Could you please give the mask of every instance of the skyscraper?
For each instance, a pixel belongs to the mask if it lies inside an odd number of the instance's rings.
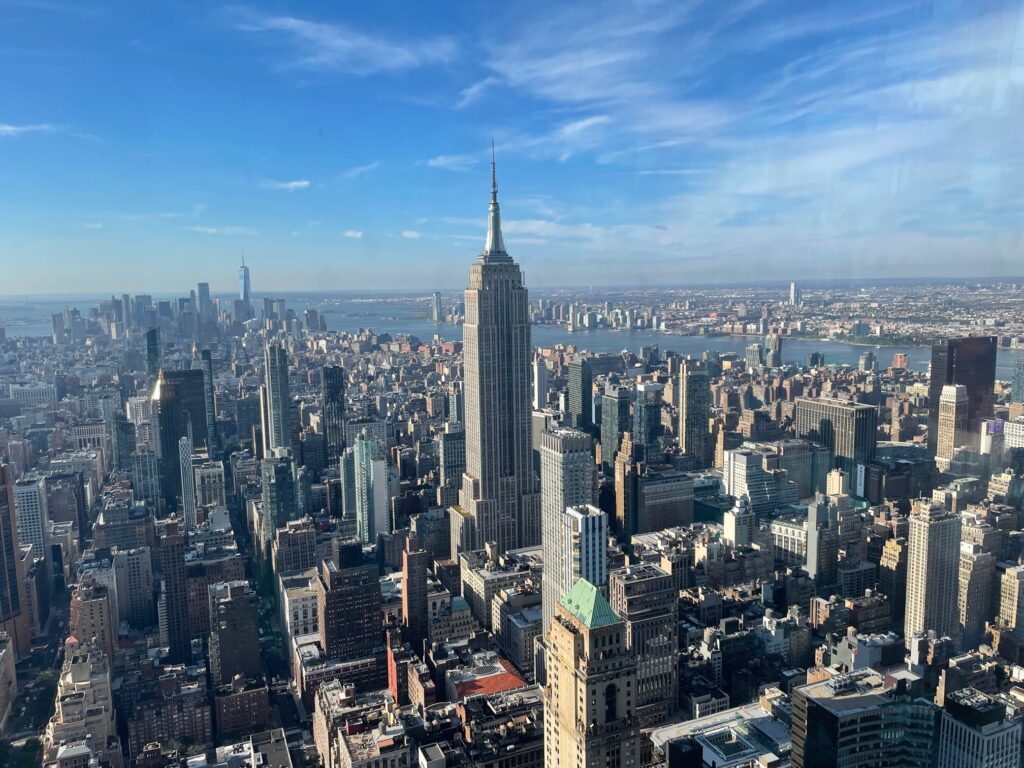
[[[288,449],[279,449],[267,457],[260,464],[262,496],[262,507],[264,522],[261,531],[264,538],[261,543],[264,555],[270,557],[270,543],[273,539],[276,530],[287,522],[298,517],[293,463],[293,459]]]
[[[351,659],[369,656],[384,643],[381,615],[381,595],[376,562],[363,560],[362,545],[353,539],[336,544],[336,558],[321,561],[316,580],[317,604],[321,648],[327,659]]]
[[[663,457],[659,457],[659,439],[663,430],[661,420],[664,386],[657,382],[648,382],[637,385],[632,434],[639,460],[649,463],[661,463]]]
[[[208,446],[211,452],[215,451],[219,446],[216,422],[217,415],[212,355],[210,349],[203,349],[200,354],[201,366],[204,379],[204,393],[205,397],[208,441]]]
[[[163,614],[169,650],[169,662],[174,663],[187,663],[191,661],[191,649],[188,612],[188,589],[185,557],[186,543],[186,534],[180,529],[178,520],[172,519],[167,523],[165,531],[160,540],[160,554],[163,577]]]
[[[997,347],[996,336],[980,336],[948,339],[935,342],[932,347],[929,388],[928,448],[934,454],[937,446],[939,410],[937,406],[944,386],[953,384],[966,386],[968,401],[968,429],[977,434],[982,419],[991,417],[993,410]]]
[[[709,429],[709,419],[711,400],[709,371],[704,363],[691,360],[683,360],[679,376],[680,401],[679,406],[679,430],[680,450],[696,460],[698,470],[711,465],[711,443]]]
[[[245,265],[243,256],[241,265],[239,269],[239,299],[247,305],[251,305],[251,291],[250,272],[248,266]]]
[[[266,345],[265,354],[266,424],[264,430],[264,439],[268,450],[292,447],[291,423],[291,405],[288,376],[288,355],[279,342],[274,341]]]
[[[444,320],[444,315],[440,292],[436,291],[432,294],[431,317],[433,324],[439,324]]]
[[[836,467],[847,473],[852,479],[854,495],[863,496],[863,485],[864,469],[874,458],[877,439],[877,407],[830,398],[811,399],[801,397],[796,400],[794,422],[797,437],[805,438],[823,445],[829,449]]]
[[[149,329],[145,334],[146,350],[147,373],[152,376],[158,375],[161,365],[161,357],[159,333],[159,329],[154,327]]]
[[[532,406],[534,410],[539,410],[545,407],[547,403],[549,377],[545,361],[543,357],[538,354],[534,356],[532,363],[532,381],[533,385],[532,400]]]
[[[212,583],[208,588],[210,625],[209,648],[211,677],[214,687],[230,683],[237,674],[244,679],[260,678],[262,674],[262,663],[258,629],[258,619],[259,597],[246,580]]]
[[[601,461],[604,471],[609,474],[613,472],[616,454],[621,443],[623,433],[631,429],[630,418],[631,393],[628,388],[608,383],[605,388],[605,392],[601,397],[601,427],[600,431],[601,449]]]
[[[583,579],[600,588],[606,587],[608,580],[607,555],[608,535],[607,515],[590,503],[568,507],[560,519],[560,540],[558,561],[561,578],[557,597],[567,594],[575,583]],[[545,569],[549,562],[545,559]]]
[[[959,637],[958,585],[961,527],[960,516],[947,511],[942,504],[921,500],[915,503],[909,522],[909,541],[904,636],[908,643],[915,634],[934,630],[939,637],[948,636],[955,640]]]
[[[15,655],[20,656],[29,652],[31,642],[21,561],[13,479],[9,464],[0,464],[0,630],[8,633],[13,640]]]
[[[801,292],[796,282],[791,282],[789,290],[789,304],[793,306],[799,305],[801,302]]]
[[[636,765],[640,750],[640,727],[634,712],[637,683],[636,658],[627,648],[624,624],[611,608],[597,587],[582,579],[559,602],[547,636],[547,683],[544,688],[544,765],[577,768]]]
[[[361,541],[368,544],[376,543],[378,534],[389,532],[390,504],[389,471],[386,455],[382,447],[372,438],[365,434],[361,434],[356,437],[354,449],[354,473],[356,524],[357,532]]]
[[[492,160],[492,189],[485,248],[472,266],[465,301],[464,343],[465,419],[467,467],[457,507],[453,509],[453,528],[461,529],[452,539],[479,549],[487,542],[496,542],[499,552],[537,543],[540,533],[540,504],[537,480],[532,466],[530,438],[530,383],[531,333],[528,296],[519,267],[506,252],[502,237],[494,164]]]
[[[958,598],[958,605],[962,643],[964,648],[972,648],[982,642],[986,621],[992,620],[996,578],[996,557],[979,544],[971,542],[961,542],[959,559]]]
[[[206,402],[203,371],[196,369],[161,371],[152,394],[153,405],[157,412],[159,435],[158,443],[161,475],[161,486],[167,510],[176,509],[181,492],[181,476],[179,462],[179,441],[184,437],[190,437],[194,447],[207,446],[207,431]]]
[[[586,358],[578,357],[569,363],[568,378],[568,418],[569,426],[581,430],[588,431],[592,426],[593,390],[593,377],[589,362]]]
[[[324,434],[326,441],[328,460],[333,461],[338,459],[344,446],[345,386],[345,375],[344,370],[341,366],[327,365],[320,368],[320,407]]]
[[[568,507],[592,504],[595,500],[595,467],[592,454],[592,438],[582,431],[567,429],[546,430],[541,436],[540,460],[541,468],[542,547],[545,565],[542,581],[542,624],[545,631],[550,624],[557,602],[568,589],[565,585],[565,564],[562,552],[563,518]]]
[[[403,569],[402,598],[402,623],[405,628],[402,640],[411,643],[418,656],[423,654],[423,642],[427,637],[428,610],[427,589],[427,571],[430,561],[428,553],[420,547],[416,537],[406,539],[406,546],[402,556]]]
[[[967,388],[963,385],[947,385],[942,388],[938,404],[937,436],[935,450],[936,463],[940,470],[947,472],[958,448],[970,444],[971,436],[969,429],[969,406]]]
[[[1011,402],[1018,403],[1024,403],[1024,356],[1017,358],[1015,363],[1011,389]]]
[[[185,530],[190,532],[195,530],[197,521],[197,506],[195,477],[192,458],[193,452],[192,441],[186,436],[180,439],[178,455],[181,489],[181,506]]]

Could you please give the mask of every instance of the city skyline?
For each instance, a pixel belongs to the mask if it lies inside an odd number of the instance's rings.
[[[979,277],[1006,275],[1020,245],[1021,196],[1012,185],[1024,162],[1011,127],[1020,121],[1020,57],[1012,36],[1020,21],[1016,9],[931,9],[913,1],[866,11],[839,4],[790,7],[786,25],[774,18],[772,2],[750,2],[721,15],[706,5],[650,4],[618,6],[601,15],[581,4],[550,13],[528,3],[493,12],[467,8],[411,11],[392,23],[383,9],[361,9],[344,18],[323,4],[276,12],[256,5],[196,9],[172,5],[155,38],[153,17],[140,9],[15,1],[1,9],[16,52],[48,39],[31,57],[12,57],[0,123],[0,152],[11,200],[0,220],[7,233],[0,255],[22,267],[5,279],[5,294],[101,290],[112,272],[130,273],[144,259],[147,283],[169,285],[186,273],[213,279],[216,291],[226,288],[243,255],[262,283],[297,292],[315,286],[361,290],[387,280],[395,288],[460,286],[460,260],[480,243],[478,200],[493,135],[507,189],[505,232],[535,290],[576,283],[645,285],[718,281],[722,273],[778,266],[801,278],[913,275]],[[192,51],[215,47],[216,60]]]

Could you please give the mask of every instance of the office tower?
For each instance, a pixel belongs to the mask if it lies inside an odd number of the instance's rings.
[[[992,619],[996,579],[996,557],[979,544],[970,542],[961,542],[959,559],[958,598],[958,607],[962,647],[973,648],[982,641],[986,622]]]
[[[783,340],[781,335],[777,334],[767,334],[765,338],[765,365],[770,368],[777,368],[782,366],[782,350]]]
[[[444,316],[442,301],[440,292],[436,291],[432,294],[431,317],[433,324],[439,324],[443,322]]]
[[[343,452],[339,460],[339,477],[341,484],[342,518],[348,520],[355,520],[356,516],[355,462],[355,451],[353,446],[349,446]]]
[[[670,527],[690,525],[693,521],[694,487],[692,478],[684,472],[669,470],[658,472],[645,467],[637,476],[635,498],[635,518],[634,533],[646,533]]]
[[[137,446],[135,425],[121,412],[115,412],[108,421],[110,432],[113,464],[113,468],[124,471],[131,471],[131,457]]]
[[[373,439],[364,433],[356,437],[354,448],[354,475],[356,524],[358,535],[361,541],[368,544],[376,543],[378,534],[390,532],[389,520],[390,502],[389,472],[386,455],[382,447]]]
[[[156,453],[152,450],[144,448],[134,451],[131,458],[132,486],[134,498],[140,501],[145,501],[156,513],[162,509],[162,499],[159,468]]]
[[[159,438],[157,442],[161,473],[161,485],[167,510],[176,509],[181,492],[181,477],[178,464],[179,452],[179,441],[184,437],[189,436],[194,447],[207,446],[206,402],[202,370],[193,369],[186,370],[160,371],[151,399],[157,415]]]
[[[338,558],[321,560],[316,580],[318,621],[321,647],[326,659],[352,659],[368,656],[383,644],[381,594],[376,563],[364,561],[360,542],[351,540],[341,543]]]
[[[547,367],[544,358],[538,354],[535,354],[532,363],[532,406],[534,410],[540,410],[546,407],[548,396],[549,376]]]
[[[319,400],[324,436],[326,441],[328,461],[334,461],[338,459],[344,447],[345,389],[345,372],[341,366],[327,365],[320,368],[320,387]]]
[[[616,527],[621,536],[629,538],[636,532],[637,490],[640,467],[633,443],[631,431],[623,434],[620,448],[615,458],[614,479],[616,510]]]
[[[1020,356],[1015,362],[1011,388],[1011,392],[1010,401],[1016,403],[1024,403],[1024,356]]]
[[[200,319],[204,322],[216,319],[213,312],[213,306],[211,300],[210,287],[208,282],[201,282],[197,284],[198,306],[197,307]]]
[[[1021,721],[1006,719],[1006,705],[974,688],[968,687],[954,692],[946,697],[939,724],[939,733],[936,768],[1019,768],[1021,756]]]
[[[972,432],[977,432],[982,419],[991,417],[993,411],[997,345],[997,340],[995,336],[950,338],[935,342],[932,347],[929,388],[928,450],[934,454],[937,446],[939,409],[937,405],[940,400],[943,387],[947,385],[962,385],[966,387],[968,400],[968,429]]]
[[[217,414],[212,355],[210,349],[203,349],[200,354],[201,365],[204,381],[204,391],[206,410],[208,445],[211,455],[219,446],[216,418]]]
[[[417,655],[423,656],[423,644],[427,637],[428,610],[427,591],[427,572],[430,562],[430,558],[427,552],[419,547],[418,541],[414,538],[408,538],[402,556],[402,623],[405,628],[402,636],[403,640],[411,644]]]
[[[496,179],[492,160],[492,190],[485,249],[473,264],[465,296],[464,349],[465,418],[467,469],[460,493],[460,506],[453,509],[453,529],[459,527],[460,535],[452,539],[480,550],[486,541],[495,543],[499,552],[535,544],[540,536],[540,504],[538,485],[531,459],[530,430],[530,362],[532,351],[528,296],[519,267],[505,251],[501,231]]]
[[[869,373],[877,370],[877,358],[874,352],[870,350],[867,350],[859,356],[858,363],[858,371]]]
[[[1024,637],[1024,565],[1012,565],[1004,569],[999,582],[999,600],[997,620],[999,626],[1010,630],[1015,637],[1019,638]]]
[[[22,563],[20,556],[20,546],[13,481],[10,465],[0,463],[0,631],[6,632],[13,640],[14,654],[19,657],[29,652],[31,643]]]
[[[193,454],[192,443],[189,437],[185,436],[179,440],[179,450],[178,454],[181,490],[181,506],[185,530],[191,532],[195,530],[197,522],[196,488],[192,454]]]
[[[115,594],[108,586],[97,581],[92,574],[84,574],[71,597],[68,629],[70,634],[95,645],[102,650],[108,659],[112,659],[116,646],[118,631],[118,618],[115,613]]]
[[[797,436],[822,444],[829,449],[836,466],[854,478],[853,493],[858,496],[863,496],[863,480],[864,468],[873,460],[875,453],[877,425],[877,410],[874,406],[843,401],[831,398],[812,399],[801,397],[796,399],[794,424]]]
[[[898,627],[904,625],[907,589],[908,542],[905,538],[889,538],[883,545],[879,563],[879,589],[890,599],[892,606],[892,625]]]
[[[791,759],[793,768],[875,768],[879,766],[932,766],[937,709],[933,702],[907,695],[905,681],[888,682],[883,674],[868,668],[798,687],[793,690],[791,729],[792,746]]]
[[[440,480],[442,486],[451,486],[457,489],[461,486],[462,479],[466,465],[466,450],[465,433],[460,423],[449,421],[445,423],[443,432],[439,436],[439,448]]]
[[[162,617],[168,642],[168,658],[171,663],[189,663],[191,659],[191,647],[189,629],[187,576],[185,559],[186,535],[177,519],[172,519],[167,524],[164,532],[160,539],[160,557],[163,576]]]
[[[119,611],[121,615],[134,629],[143,630],[152,626],[155,619],[155,610],[152,551],[148,546],[123,549],[119,547],[113,554],[114,565]]]
[[[791,282],[789,289],[789,304],[792,306],[798,306],[801,302],[801,292],[796,282]]]
[[[936,465],[943,471],[948,471],[957,449],[970,444],[971,438],[968,421],[969,404],[966,385],[947,385],[942,388],[938,404],[937,436],[935,449]]]
[[[623,766],[635,764],[640,753],[640,727],[634,711],[637,680],[636,659],[627,647],[623,622],[613,611],[596,586],[581,579],[559,602],[545,641],[548,651],[546,660],[547,682],[544,688],[544,765],[565,768],[588,768],[592,766]]]
[[[269,556],[270,552],[270,544],[277,528],[298,517],[293,460],[288,450],[280,449],[273,455],[267,457],[260,464],[260,471],[264,522],[261,531],[263,538],[261,543],[263,554]]]
[[[265,445],[269,449],[292,447],[291,410],[291,402],[288,377],[288,355],[279,342],[270,342],[265,349],[265,381],[266,403],[266,422],[264,430]]]
[[[958,583],[961,525],[960,516],[947,511],[943,505],[924,500],[916,501],[909,520],[909,543],[907,569],[907,586],[904,631],[905,640],[909,643],[915,634],[934,630],[939,637],[947,636],[955,640],[959,637]]]
[[[639,384],[636,389],[636,395],[632,437],[639,459],[648,463],[661,463],[659,439],[662,433],[661,415],[663,402],[664,385],[653,382]]]
[[[14,483],[14,498],[19,544],[23,546],[31,543],[33,550],[33,557],[44,557],[49,568],[51,558],[49,540],[49,518],[45,478],[33,474],[23,477]]]
[[[225,507],[227,503],[227,491],[223,461],[208,461],[199,463],[193,463],[197,507],[202,506],[214,506]]]
[[[588,432],[593,425],[592,421],[593,401],[593,377],[589,361],[585,358],[578,357],[569,363],[568,376],[568,426]]]
[[[749,503],[749,499],[743,495],[736,499],[733,508],[725,512],[723,518],[723,542],[732,547],[747,547],[752,543],[757,529],[757,518]]]
[[[243,255],[242,263],[239,269],[239,299],[248,306],[251,306],[251,290],[250,273],[249,269],[245,264]]]
[[[758,518],[765,518],[778,508],[799,502],[799,490],[795,482],[789,480],[785,470],[766,470],[764,466],[764,454],[760,451],[745,449],[732,449],[724,452],[723,480],[727,493],[735,498],[746,498],[749,503],[751,512]]]
[[[615,457],[621,443],[623,433],[631,429],[630,420],[631,393],[629,389],[609,383],[605,386],[605,391],[601,398],[601,431],[600,429],[602,467],[608,475],[614,471]]]
[[[556,429],[545,431],[541,436],[540,461],[541,469],[542,547],[546,566],[542,579],[543,625],[545,629],[549,625],[559,598],[567,591],[562,554],[562,519],[568,507],[592,504],[595,500],[595,467],[592,454],[592,438],[580,430]]]
[[[154,327],[149,329],[145,335],[146,351],[147,373],[151,376],[157,375],[161,367],[161,353],[160,346],[159,329]]]
[[[682,363],[679,378],[680,399],[679,404],[679,426],[678,431],[681,451],[697,460],[696,468],[701,469],[710,466],[712,457],[709,423],[711,401],[709,373],[705,363],[686,359]]]
[[[559,551],[557,561],[561,578],[558,590],[558,599],[569,591],[576,582],[583,578],[600,589],[607,585],[607,572],[608,523],[606,514],[591,503],[567,507],[560,521]],[[548,562],[545,557],[545,569]]]
[[[641,728],[662,722],[674,711],[678,695],[679,642],[678,617],[678,589],[670,575],[657,566],[645,563],[612,570],[608,577],[609,601],[613,610],[624,621],[626,645],[637,660],[637,679],[634,706]]]
[[[259,598],[248,582],[239,580],[212,584],[208,588],[209,612],[210,619],[209,652],[211,680],[214,687],[230,683],[237,674],[244,680],[261,678],[263,673],[259,629]]]

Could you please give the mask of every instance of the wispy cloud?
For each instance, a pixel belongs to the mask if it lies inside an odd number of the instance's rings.
[[[372,172],[380,167],[380,161],[378,160],[367,164],[353,167],[345,171],[343,175],[345,178],[352,179]]]
[[[418,240],[423,238],[423,234],[421,232],[410,230],[405,230],[400,233],[401,238],[412,240]]]
[[[250,227],[238,226],[197,226],[199,225],[186,228],[189,230],[197,233],[218,235],[239,236],[244,236],[257,235],[258,231]]]
[[[284,181],[268,180],[261,181],[260,186],[265,189],[290,192],[308,189],[311,185],[311,181],[302,179],[300,180]]]
[[[364,234],[363,231],[350,229],[344,231],[343,235],[347,238],[356,239],[362,239]]]
[[[57,128],[50,124],[45,123],[35,124],[23,124],[19,125],[6,123],[0,123],[0,137],[16,137],[33,133],[52,134],[57,132]]]
[[[461,91],[460,96],[455,105],[455,109],[462,109],[478,101],[484,94],[488,90],[501,82],[498,77],[489,76],[475,82]]]
[[[442,155],[428,159],[425,163],[428,167],[452,171],[467,171],[478,162],[477,158],[470,155],[459,154],[461,155]]]
[[[337,71],[360,75],[403,70],[424,66],[448,63],[455,57],[457,50],[454,41],[446,36],[404,40],[398,40],[359,30],[344,24],[315,21],[292,16],[259,14],[247,9],[234,9],[231,14],[234,26],[241,31],[264,36],[272,44],[283,50],[285,66],[298,69],[318,71]]]
[[[103,228],[103,223],[95,222],[88,222],[82,224],[83,228],[87,229],[96,230]]]

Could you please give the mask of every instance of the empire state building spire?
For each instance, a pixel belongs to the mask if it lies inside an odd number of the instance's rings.
[[[488,224],[485,248],[480,258],[483,261],[510,261],[511,259],[505,251],[501,229],[500,210],[497,198],[497,187],[494,148],[494,144],[492,139],[492,188],[488,216]]]

